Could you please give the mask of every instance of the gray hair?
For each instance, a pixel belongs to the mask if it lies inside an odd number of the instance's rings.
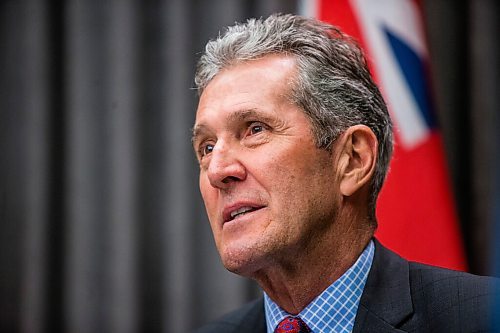
[[[214,40],[209,41],[198,63],[195,79],[195,83],[200,95],[212,79],[223,69],[236,64],[260,58],[272,54],[282,54],[294,56],[297,62],[298,73],[290,92],[290,99],[304,111],[311,121],[313,134],[319,148],[330,149],[335,140],[349,127],[359,124],[365,125],[372,129],[378,140],[378,150],[377,163],[371,185],[371,194],[369,204],[369,218],[376,226],[375,211],[376,201],[388,170],[393,147],[392,123],[385,103],[369,72],[363,52],[354,40],[334,26],[316,20],[294,15],[275,14],[264,20],[250,19],[245,23],[228,27],[225,33]]]

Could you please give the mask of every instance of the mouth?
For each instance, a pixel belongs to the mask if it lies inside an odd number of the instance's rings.
[[[241,206],[229,208],[224,210],[224,214],[223,215],[224,219],[224,223],[232,221],[252,212],[262,209],[265,206],[256,206],[244,205],[246,206]]]

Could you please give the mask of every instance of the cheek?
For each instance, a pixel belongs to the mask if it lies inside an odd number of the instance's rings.
[[[304,154],[302,158],[297,158],[293,155],[281,160],[283,162],[273,169],[269,168],[268,176],[273,175],[273,188],[270,190],[284,214],[288,215],[321,214],[328,206],[332,205],[332,201],[335,190],[335,181],[334,172],[332,172],[332,165],[328,156],[320,156],[313,154],[308,155]]]
[[[217,222],[218,210],[218,204],[217,200],[218,196],[218,191],[212,187],[207,178],[204,179],[200,177],[199,185],[201,194],[203,199],[206,211],[215,242],[218,247],[220,236],[220,228]]]
[[[272,201],[278,212],[274,212],[284,216],[295,213],[301,209],[304,193],[304,186],[308,186],[308,177],[306,168],[302,163],[298,162],[289,156],[285,158],[281,158],[264,166],[262,169],[265,170],[262,174]]]
[[[216,188],[212,187],[207,177],[200,176],[199,186],[200,190],[205,206],[207,213],[211,221],[214,218],[217,211],[217,197],[218,193]]]

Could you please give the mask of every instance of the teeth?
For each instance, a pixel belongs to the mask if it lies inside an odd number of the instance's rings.
[[[242,207],[236,210],[231,212],[230,214],[231,218],[233,218],[237,215],[250,211],[254,209],[251,207]]]

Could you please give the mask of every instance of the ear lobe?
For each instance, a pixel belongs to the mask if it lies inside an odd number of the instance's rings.
[[[340,190],[343,196],[350,196],[357,192],[362,187],[370,182],[374,172],[377,158],[378,144],[377,138],[371,129],[364,125],[358,125],[348,128],[344,134],[343,146],[343,150],[341,159],[345,161],[341,169],[341,175]]]

